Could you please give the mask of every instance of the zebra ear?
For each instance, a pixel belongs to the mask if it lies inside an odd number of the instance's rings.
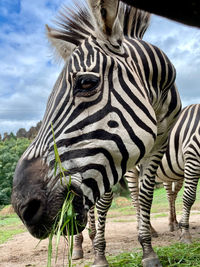
[[[117,0],[88,0],[90,6],[96,23],[97,31],[100,35],[100,39],[107,40],[112,45],[114,49],[120,49],[122,41],[123,35],[122,27],[121,26],[120,19],[118,15],[119,5],[119,1]]]
[[[62,40],[62,36],[61,36],[60,32],[57,31],[51,28],[46,24],[46,32],[48,39],[53,47],[54,47],[57,55],[66,61],[67,58],[69,57],[76,46],[73,44],[64,40]]]

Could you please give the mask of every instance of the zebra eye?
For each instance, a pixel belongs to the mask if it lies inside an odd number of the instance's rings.
[[[99,84],[100,80],[100,78],[96,76],[91,74],[86,74],[88,75],[83,75],[79,76],[77,80],[76,81],[74,88],[73,95],[76,96],[90,96],[96,93],[97,90],[96,90]]]

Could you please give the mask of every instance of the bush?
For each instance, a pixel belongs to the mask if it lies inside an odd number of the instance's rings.
[[[29,140],[25,138],[17,138],[13,135],[10,135],[12,136],[8,139],[4,141],[0,141],[0,205],[5,205],[10,203],[10,200],[13,176],[17,163],[20,157],[26,149],[30,143],[30,140]]]

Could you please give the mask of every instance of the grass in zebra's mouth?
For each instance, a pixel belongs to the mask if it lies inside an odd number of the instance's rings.
[[[74,224],[76,228],[76,215],[74,212],[72,203],[74,195],[69,191],[67,196],[62,206],[62,208],[59,212],[56,219],[51,232],[49,236],[48,255],[48,262],[47,267],[51,267],[52,256],[53,244],[53,236],[56,235],[56,244],[55,246],[56,252],[55,263],[57,260],[58,252],[58,248],[60,240],[61,235],[62,235],[67,239],[68,247],[68,267],[72,266],[72,258],[73,246],[73,242]],[[72,235],[70,237],[70,231]]]
[[[73,238],[74,232],[78,232],[78,227],[76,220],[76,213],[74,212],[73,203],[72,204],[75,194],[71,189],[71,178],[70,178],[69,182],[70,183],[63,185],[67,187],[67,192],[68,192],[63,204],[55,219],[55,222],[53,226],[49,236],[48,255],[48,260],[47,267],[51,267],[52,260],[53,242],[53,236],[56,235],[56,239],[55,250],[56,250],[55,263],[57,260],[58,252],[58,248],[60,240],[60,238],[62,235],[66,238],[68,245],[68,266],[71,267],[72,265],[73,240]],[[65,174],[66,170],[63,168],[58,152],[57,146],[55,141],[55,137],[53,127],[51,124],[54,143],[55,163],[54,175],[56,176],[57,170],[59,171],[60,175],[60,180],[61,184],[63,183],[63,179],[61,178],[65,178]]]

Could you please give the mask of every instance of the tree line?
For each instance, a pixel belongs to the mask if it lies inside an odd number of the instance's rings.
[[[8,134],[8,132],[4,133],[3,138],[0,134],[0,207],[5,205],[10,204],[10,201],[12,189],[12,182],[14,173],[18,160],[29,145],[32,139],[33,140],[34,139],[38,132],[41,125],[41,121],[39,122],[38,122],[36,126],[33,126],[28,130],[21,128],[16,132],[16,135],[12,133]]]
[[[39,122],[38,122],[36,126],[32,126],[27,132],[25,128],[20,128],[16,133],[16,137],[19,138],[26,138],[32,140],[34,139],[38,132],[41,125],[41,121]],[[13,135],[13,133],[7,134],[9,133],[5,132],[2,137],[0,133],[0,140],[3,140],[4,141],[12,137]]]
[[[18,161],[20,157],[29,145],[31,141],[27,138],[17,138],[14,134],[10,134],[9,137],[4,140],[0,140],[0,206],[9,204],[10,202],[11,193],[12,189],[12,182],[15,169]]]

